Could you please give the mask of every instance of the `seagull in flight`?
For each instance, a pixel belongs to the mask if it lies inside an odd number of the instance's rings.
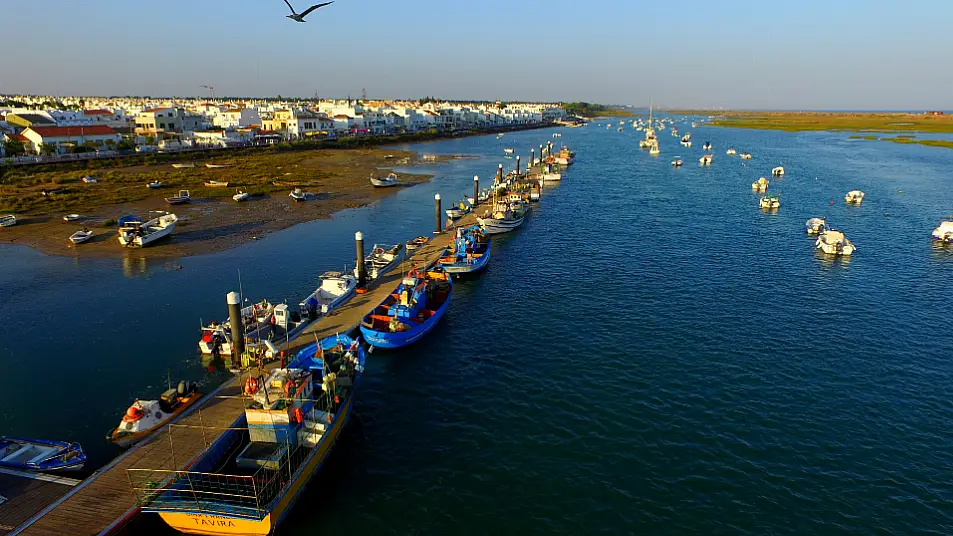
[[[286,16],[289,18],[297,22],[302,23],[307,22],[303,19],[313,11],[324,6],[334,3],[333,0],[331,1],[318,4],[312,6],[300,14],[296,13],[293,7],[288,0],[284,0],[285,2],[291,10],[292,14]]]

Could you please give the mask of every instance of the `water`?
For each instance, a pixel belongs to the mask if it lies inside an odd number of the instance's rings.
[[[950,390],[952,250],[932,246],[928,234],[953,207],[949,174],[953,151],[910,145],[853,141],[847,135],[679,127],[694,134],[695,148],[683,148],[663,130],[661,156],[654,159],[637,149],[637,132],[593,127],[565,131],[561,140],[579,150],[578,162],[517,233],[495,239],[493,258],[483,278],[459,284],[442,326],[409,350],[372,353],[353,423],[330,460],[282,527],[280,534],[464,534],[497,531],[525,534],[945,534],[953,530]],[[235,288],[240,267],[245,295],[297,299],[314,285],[315,274],[351,261],[353,232],[361,229],[369,241],[395,241],[428,232],[433,226],[432,194],[439,191],[447,202],[470,190],[474,173],[490,179],[505,146],[528,147],[547,141],[549,130],[407,147],[431,153],[482,155],[431,168],[438,178],[374,205],[290,229],[230,252],[153,264],[127,278],[119,261],[54,259],[20,248],[0,248],[0,313],[10,326],[0,343],[5,378],[0,404],[3,428],[25,435],[79,438],[101,463],[112,453],[100,438],[132,398],[163,382],[167,372],[200,380],[203,374],[195,346],[199,316],[222,316],[224,293]],[[854,259],[830,260],[816,255],[802,225],[811,216],[825,216],[859,247]],[[761,213],[749,184],[781,162],[788,174],[770,183],[783,202],[777,214]],[[696,166],[704,140],[713,142],[714,163],[709,169]],[[862,207],[845,206],[842,195],[853,188],[867,192]],[[729,146],[755,155],[747,166],[723,153]],[[687,162],[681,170],[668,166],[674,154]],[[149,531],[165,533],[159,520],[146,521]]]

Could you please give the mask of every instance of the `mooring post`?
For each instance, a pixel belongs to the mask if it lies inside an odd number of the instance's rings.
[[[438,234],[442,233],[442,219],[441,202],[441,198],[439,193],[434,195],[435,203],[435,229],[434,233]]]
[[[541,144],[539,147],[540,158],[539,165],[542,166],[544,162],[544,146]]]
[[[520,174],[520,157],[518,154],[516,157],[516,175],[519,176]]]
[[[236,292],[231,292],[227,294],[227,301],[229,314],[232,339],[232,346],[234,357],[240,357],[244,354],[245,346],[243,323],[241,312],[241,300],[240,295]]]
[[[473,182],[473,206],[476,207],[479,203],[479,177],[474,175]]]
[[[355,233],[356,255],[356,263],[358,274],[358,286],[365,287],[367,280],[366,269],[364,262],[365,257],[364,252],[363,233],[359,231]]]
[[[531,158],[528,164],[527,168],[528,170],[534,166],[536,161],[535,156],[535,150],[533,147],[531,150]]]
[[[498,168],[497,177],[496,179],[498,184],[502,184],[503,180],[503,165],[499,164]]]

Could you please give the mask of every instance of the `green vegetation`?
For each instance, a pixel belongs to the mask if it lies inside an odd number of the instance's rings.
[[[844,113],[822,112],[721,112],[713,122],[712,126],[769,130],[795,131],[824,131],[909,132],[953,133],[953,116],[932,116],[916,114],[886,113]]]
[[[563,103],[563,108],[570,114],[588,118],[601,116],[616,117],[625,117],[635,115],[626,110],[619,108],[613,108],[598,104],[592,104],[584,102],[576,102],[574,103]]]
[[[117,225],[118,221],[113,218],[109,218],[104,221],[102,225],[105,227],[109,227]]]
[[[852,135],[848,137],[851,139],[861,139],[870,141],[874,141],[878,140],[878,136],[868,135]]]

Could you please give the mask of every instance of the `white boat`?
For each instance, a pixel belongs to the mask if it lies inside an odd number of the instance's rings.
[[[704,155],[699,159],[699,163],[702,165],[711,165],[712,161],[713,155],[709,154],[708,155]]]
[[[121,447],[128,447],[149,436],[150,434],[180,415],[200,399],[201,395],[195,383],[181,381],[176,388],[171,388],[161,394],[159,400],[135,400],[131,406],[125,412],[118,426],[107,433],[107,440]]]
[[[68,214],[63,216],[63,220],[67,222],[71,222],[76,221],[82,219],[82,216],[78,214]]]
[[[232,351],[231,345],[230,318],[222,322],[214,322],[202,328],[202,336],[199,342],[200,351],[206,355],[212,355],[217,353],[221,355],[229,355]],[[263,326],[271,323],[276,306],[267,300],[243,307],[240,312],[244,334],[255,333]]]
[[[125,247],[144,247],[158,240],[171,234],[178,220],[177,215],[170,213],[164,213],[161,215],[143,223],[135,222],[130,222],[122,226],[118,231],[118,238],[121,244]]]
[[[307,200],[308,194],[299,188],[295,188],[295,189],[291,191],[289,195],[294,201],[298,202],[302,202]]]
[[[157,180],[153,180],[145,185],[150,189],[157,189],[162,187],[162,183],[161,182]]]
[[[529,197],[530,202],[539,202],[541,198],[540,192],[538,189],[534,188],[530,190]]]
[[[762,177],[752,183],[752,190],[760,192],[765,192],[769,184],[769,180],[764,177]]]
[[[515,149],[513,148],[504,148],[504,153],[507,154],[513,154],[515,153]]]
[[[858,190],[854,190],[849,192],[845,195],[845,202],[853,204],[861,204],[865,195],[864,192]]]
[[[204,183],[205,187],[212,188],[221,188],[228,187],[229,182],[218,181],[214,180],[209,180]]]
[[[674,167],[680,167],[684,164],[683,163],[682,159],[678,158],[677,158],[671,162],[671,165]]]
[[[548,172],[541,175],[541,180],[548,182],[556,182],[561,181],[561,173],[553,172]]]
[[[72,234],[68,239],[75,245],[77,245],[85,242],[89,240],[93,235],[92,231],[87,229],[83,229]]]
[[[649,150],[649,155],[655,156],[659,155],[660,151],[658,144],[656,143],[651,146]]]
[[[805,224],[806,232],[809,235],[818,235],[826,231],[826,220],[823,218],[819,218],[815,217],[807,220]]]
[[[171,205],[175,205],[187,203],[190,201],[190,194],[188,190],[180,190],[177,196],[166,197],[165,201]]]
[[[12,226],[16,224],[16,216],[7,214],[9,215],[0,215],[0,227],[7,227]]]
[[[729,148],[726,152],[727,155],[733,155],[737,154],[736,150],[732,148]]]
[[[364,264],[368,280],[373,280],[382,276],[403,260],[405,255],[405,250],[402,244],[395,245],[379,244],[375,244],[370,254],[365,257]],[[359,277],[358,268],[356,265],[353,272],[355,277]]]
[[[421,235],[405,243],[405,248],[408,253],[415,251],[429,242],[430,237]]]
[[[743,153],[742,153],[738,156],[743,160],[749,160],[753,157],[752,156],[750,153],[745,152]]]
[[[192,163],[179,163],[177,164],[172,164],[172,167],[178,169],[194,168],[196,164]]]
[[[375,187],[379,188],[384,187],[389,187],[396,186],[398,182],[398,174],[391,172],[387,177],[381,178],[377,178],[371,174],[369,181]]]
[[[321,285],[300,304],[301,311],[307,311],[314,307],[323,314],[327,315],[354,295],[357,284],[356,277],[338,272],[326,272],[320,276]]]
[[[207,163],[204,165],[208,168],[213,169],[227,168],[231,167],[231,164],[217,164]]]
[[[780,206],[780,201],[779,197],[775,194],[768,194],[760,199],[760,208],[768,210],[778,209]]]
[[[932,236],[934,240],[941,241],[947,243],[953,243],[953,221],[942,221],[938,227],[934,229]]]
[[[772,169],[772,175],[775,176],[783,176],[784,174],[784,169],[781,165]]]
[[[820,233],[816,242],[816,248],[827,254],[849,256],[857,250],[854,245],[846,238],[842,232],[831,229],[829,229],[824,232]]]
[[[82,182],[87,183],[98,183],[98,179],[92,176],[87,176],[83,177]]]
[[[445,210],[446,215],[451,219],[458,219],[463,217],[469,212],[469,208],[462,202],[455,206],[451,206],[451,207]]]
[[[711,146],[712,147],[710,142],[705,142],[702,149],[706,151],[711,150]]]
[[[249,196],[248,192],[240,188],[232,197],[233,200],[237,202],[242,202],[248,200]]]
[[[525,210],[520,206],[514,206],[504,203],[497,203],[492,213],[488,210],[483,218],[477,218],[478,222],[486,234],[499,234],[509,232],[521,226],[525,219]]]

